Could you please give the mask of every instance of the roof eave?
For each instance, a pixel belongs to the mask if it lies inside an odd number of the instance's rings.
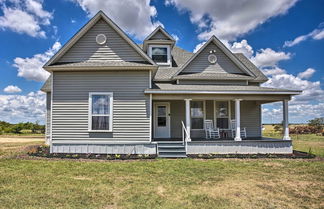
[[[147,89],[143,92],[146,94],[240,94],[247,95],[245,94],[262,95],[266,94],[269,95],[298,95],[303,91],[202,91],[182,90],[159,90]]]
[[[69,67],[65,66],[64,67],[56,66],[49,66],[43,67],[46,71],[50,72],[57,71],[73,71],[80,70],[84,71],[91,70],[155,70],[159,67],[158,66],[154,66],[148,65],[150,66],[73,66]]]

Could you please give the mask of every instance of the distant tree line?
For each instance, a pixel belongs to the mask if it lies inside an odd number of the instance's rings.
[[[40,125],[37,120],[35,123],[30,122],[13,124],[4,121],[0,121],[0,134],[9,134],[9,133],[14,134],[33,133],[31,134],[43,133],[41,134],[45,133],[45,125]]]

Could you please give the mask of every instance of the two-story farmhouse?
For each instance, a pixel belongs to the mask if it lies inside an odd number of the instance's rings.
[[[52,74],[41,89],[47,94],[47,107],[46,140],[53,153],[153,154],[163,157],[184,157],[188,154],[227,153],[292,153],[292,142],[289,136],[288,121],[288,103],[292,95],[298,95],[300,91],[260,87],[268,79],[253,63],[242,54],[234,54],[213,35],[196,53],[191,53],[176,46],[176,41],[161,27],[156,28],[144,41],[140,46],[135,43],[113,22],[103,12],[99,12],[82,28],[46,63],[44,69]],[[262,138],[261,104],[283,101],[284,136],[282,140],[266,138]]]

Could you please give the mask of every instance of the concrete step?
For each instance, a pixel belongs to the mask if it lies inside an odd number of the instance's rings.
[[[159,157],[164,158],[184,158],[188,157],[184,154],[159,154],[158,158]]]

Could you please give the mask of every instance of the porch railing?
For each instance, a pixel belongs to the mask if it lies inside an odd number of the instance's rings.
[[[182,142],[185,148],[185,149],[187,153],[187,142],[190,136],[187,129],[186,128],[183,121],[181,121],[182,127]]]

